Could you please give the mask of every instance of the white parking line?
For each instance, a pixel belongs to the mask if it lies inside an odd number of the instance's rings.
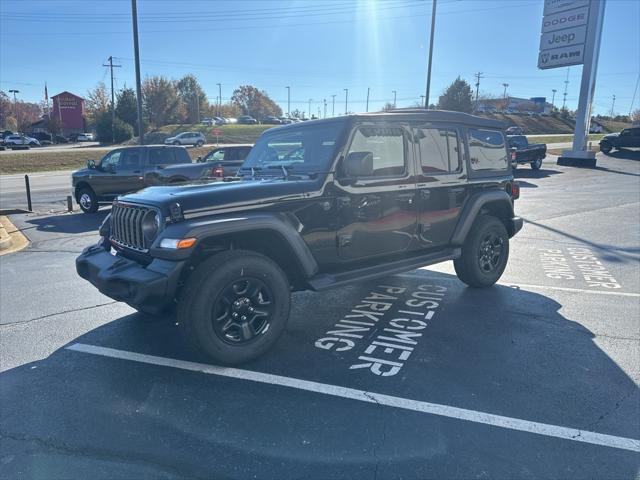
[[[334,385],[327,384],[270,374],[233,368],[228,368],[114,349],[86,344],[77,343],[65,348],[78,352],[154,365],[174,368],[231,378],[286,387],[391,407],[446,417],[513,430],[636,452],[640,452],[640,440],[603,434],[497,415],[455,407],[408,399]]]

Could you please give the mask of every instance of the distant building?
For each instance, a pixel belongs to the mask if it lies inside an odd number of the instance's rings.
[[[85,112],[85,102],[83,98],[66,91],[51,97],[53,104],[50,115],[59,121],[62,127],[62,133],[66,136],[75,133],[83,133],[86,128],[86,124],[84,116]]]

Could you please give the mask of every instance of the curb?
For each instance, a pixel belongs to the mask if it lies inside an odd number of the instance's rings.
[[[0,256],[19,251],[27,247],[29,243],[29,241],[23,233],[18,230],[6,216],[0,216]]]
[[[11,247],[13,244],[12,238],[9,235],[6,230],[2,223],[0,223],[0,250],[5,250]]]

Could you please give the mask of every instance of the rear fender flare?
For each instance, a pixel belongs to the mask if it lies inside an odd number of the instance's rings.
[[[471,229],[476,218],[480,215],[482,210],[488,203],[502,202],[509,213],[509,219],[514,217],[513,204],[510,196],[504,190],[491,190],[489,191],[476,193],[471,196],[464,205],[462,212],[451,239],[451,243],[456,246],[463,245],[468,234]]]

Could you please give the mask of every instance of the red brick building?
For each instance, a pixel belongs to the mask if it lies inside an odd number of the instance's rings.
[[[85,118],[85,106],[83,98],[66,91],[52,96],[53,106],[50,113],[51,117],[57,119],[61,123],[63,135],[67,136],[72,133],[81,133],[85,131],[86,127]]]

